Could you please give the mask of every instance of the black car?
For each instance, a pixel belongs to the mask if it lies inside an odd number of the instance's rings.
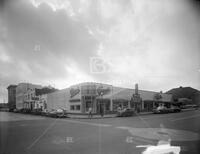
[[[169,113],[181,112],[181,108],[180,108],[177,106],[170,106],[172,107],[168,109],[169,111]]]

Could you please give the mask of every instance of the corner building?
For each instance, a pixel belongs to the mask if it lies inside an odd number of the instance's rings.
[[[72,113],[87,113],[89,108],[92,107],[93,113],[99,113],[101,108],[103,108],[105,113],[109,113],[117,110],[118,105],[122,108],[140,108],[140,111],[152,111],[154,107],[159,106],[157,105],[161,103],[166,106],[170,106],[172,102],[172,94],[167,94],[150,91],[140,90],[136,91],[135,89],[117,87],[107,84],[98,83],[90,82],[85,82],[83,83],[77,84],[65,89],[54,92],[47,95],[47,109],[49,110],[61,108],[65,109]],[[140,98],[138,103],[134,102],[134,93],[138,93]],[[155,97],[159,94],[159,98]]]

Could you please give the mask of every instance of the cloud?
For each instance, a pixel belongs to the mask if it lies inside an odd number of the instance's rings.
[[[199,80],[199,72],[200,64],[199,57],[200,27],[199,12],[196,5],[188,1],[132,0],[96,0],[32,0],[28,1],[22,0],[9,0],[0,4],[2,8],[0,16],[0,62],[1,66],[0,79],[5,88],[8,84],[24,81],[35,83],[48,84],[53,84],[58,88],[64,88],[69,85],[85,81],[91,81],[104,82],[127,87],[132,87],[137,81],[142,89],[154,90],[158,91],[163,90],[168,90],[176,86],[191,86],[200,89]],[[101,59],[105,68],[104,72],[96,74],[90,71],[91,65],[90,60],[92,56]]]

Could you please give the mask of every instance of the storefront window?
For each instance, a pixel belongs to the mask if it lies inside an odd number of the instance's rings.
[[[80,105],[76,105],[76,110],[80,110]]]
[[[74,105],[71,105],[70,108],[70,110],[74,110],[75,109]]]
[[[106,111],[110,111],[110,102],[106,102],[105,105],[105,109]]]
[[[81,91],[82,95],[95,95],[96,93],[96,86],[94,85],[85,85],[81,87]]]
[[[70,108],[70,110],[74,111],[75,110],[80,111],[80,105],[71,105]]]
[[[91,101],[87,101],[86,104],[86,111],[88,111],[89,107],[92,107],[92,102]]]

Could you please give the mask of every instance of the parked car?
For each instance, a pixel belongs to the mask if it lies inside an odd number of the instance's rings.
[[[170,113],[178,112],[182,111],[180,110],[182,109],[177,106],[172,106],[168,109]]]
[[[185,109],[190,109],[188,108],[197,109],[199,108],[199,106],[195,104],[191,104],[189,105],[185,105]]]
[[[60,118],[67,117],[67,113],[66,110],[62,109],[55,109],[57,110],[52,110],[49,112],[48,112],[47,116],[56,118]]]
[[[21,108],[21,113],[31,113],[31,109],[27,108],[23,108],[22,110]]]
[[[13,112],[16,113],[20,113],[20,110],[16,109],[14,109]]]
[[[42,111],[41,114],[43,116],[48,116],[48,112],[49,114],[48,109],[47,111],[46,109]]]
[[[119,110],[117,111],[117,115],[118,117],[122,117],[133,116],[135,112],[134,111],[133,109],[127,108],[125,109]]]
[[[169,109],[167,107],[163,106],[159,106],[155,109],[153,109],[153,113],[155,114],[168,113],[169,113]]]
[[[181,105],[181,109],[199,109],[199,105],[193,104],[189,104],[185,105]]]
[[[42,109],[40,108],[36,108],[38,109],[33,109],[31,113],[35,115],[41,115],[42,111]]]

